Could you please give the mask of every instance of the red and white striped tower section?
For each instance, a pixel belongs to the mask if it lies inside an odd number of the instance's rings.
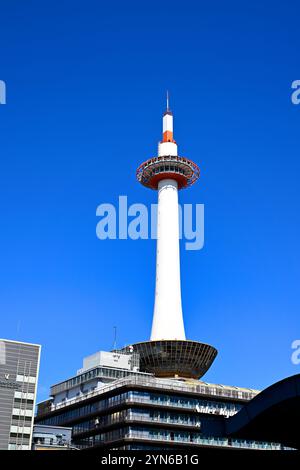
[[[169,108],[169,99],[167,94],[167,108],[163,116],[163,137],[158,146],[158,156],[149,159],[140,165],[137,171],[137,178],[140,183],[147,187],[158,191],[156,274],[155,302],[151,336],[150,341],[133,345],[140,355],[142,367],[147,371],[151,371],[160,376],[169,376],[180,375],[186,377],[199,377],[205,372],[215,358],[217,351],[210,346],[205,344],[186,340],[182,311],[180,273],[179,228],[178,190],[191,186],[199,177],[200,171],[197,165],[189,159],[179,156],[177,146],[173,134],[173,115]]]

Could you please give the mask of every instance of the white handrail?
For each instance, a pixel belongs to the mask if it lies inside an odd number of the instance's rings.
[[[177,383],[171,380],[163,379],[158,380],[154,378],[134,377],[127,377],[129,378],[120,379],[115,381],[111,384],[100,387],[92,391],[75,398],[69,399],[59,403],[51,405],[51,411],[63,408],[82,401],[108,392],[128,385],[132,385],[151,386],[158,389],[186,392],[200,393],[206,395],[218,397],[218,396],[223,397],[245,400],[246,401],[254,397],[259,392],[245,392],[241,390],[222,389],[211,385],[204,385],[200,383],[196,385],[190,384]],[[243,394],[247,393],[247,399]]]

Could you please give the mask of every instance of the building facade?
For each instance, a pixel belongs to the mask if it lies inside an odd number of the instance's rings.
[[[0,450],[31,450],[33,424],[40,356],[40,345],[25,343],[23,342],[0,339]]]
[[[72,428],[72,442],[75,447],[81,449],[89,449],[94,448],[131,450],[146,449],[159,450],[173,448],[182,450],[203,447],[213,447],[253,449],[281,449],[280,444],[237,439],[232,439],[224,435],[224,420],[235,414],[250,400],[259,393],[255,390],[212,384],[192,379],[168,378],[157,378],[153,374],[143,373],[139,369],[136,357],[128,363],[135,364],[135,371],[130,364],[126,369],[106,365],[112,362],[114,356],[122,357],[121,353],[106,353],[106,358],[113,358],[105,362],[99,360],[103,355],[98,354],[99,362],[89,369],[80,369],[76,376],[51,387],[51,398],[38,405],[36,423],[51,426],[67,426]],[[123,358],[119,362],[122,366],[127,359]],[[88,359],[83,361],[88,365],[92,362]]]

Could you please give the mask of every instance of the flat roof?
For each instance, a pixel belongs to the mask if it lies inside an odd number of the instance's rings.
[[[41,348],[41,345],[40,344],[25,342],[24,341],[12,340],[0,338],[0,342],[3,341],[3,342],[7,342],[21,344],[33,346],[37,346],[37,347]]]

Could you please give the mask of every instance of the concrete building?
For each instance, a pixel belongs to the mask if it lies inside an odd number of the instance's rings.
[[[43,425],[34,425],[33,430],[32,446],[32,450],[38,451],[49,450],[69,450],[73,449],[71,441],[72,432],[72,428],[70,427],[47,426]]]
[[[40,357],[40,345],[25,343],[23,342],[0,339],[0,450],[31,450],[33,424]]]
[[[75,447],[81,449],[93,448],[130,450],[195,449],[202,447],[219,447],[231,449],[282,449],[280,444],[261,440],[241,438],[226,434],[224,423],[238,412],[260,392],[256,390],[207,383],[199,380],[182,378],[162,378],[140,371],[136,356],[133,361],[136,365],[135,371],[130,364],[125,368],[111,367],[114,355],[122,355],[118,351],[105,354],[108,361],[100,361],[89,369],[80,369],[75,376],[52,386],[50,392],[51,397],[38,405],[36,423],[48,426],[65,426],[72,427],[72,442]],[[89,363],[91,358],[86,358],[83,363]],[[101,352],[97,358],[105,357]]]

